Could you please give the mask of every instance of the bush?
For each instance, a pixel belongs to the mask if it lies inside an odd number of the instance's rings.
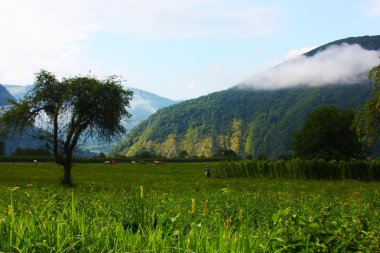
[[[219,163],[218,171],[218,175],[222,175],[228,177],[273,178],[300,179],[332,180],[353,179],[369,181],[380,180],[380,161],[351,160],[349,161],[327,161],[320,159],[304,160],[298,159],[294,159],[289,161],[279,160],[280,161],[257,160],[233,162],[231,161],[223,161]]]

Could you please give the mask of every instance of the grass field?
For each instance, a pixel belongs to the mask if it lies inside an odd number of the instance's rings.
[[[53,163],[40,163],[36,166],[28,163],[0,163],[0,252],[380,252],[380,182],[341,181],[330,181],[234,178],[230,179],[204,178],[205,163],[170,163],[157,166],[152,164],[141,165],[127,164],[108,165],[102,164],[76,164],[73,169],[74,188],[62,188],[59,184],[63,169]],[[213,171],[219,163],[207,163]]]

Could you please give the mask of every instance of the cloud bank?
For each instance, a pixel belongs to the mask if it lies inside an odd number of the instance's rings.
[[[321,52],[311,57],[303,55],[260,73],[239,84],[240,88],[267,89],[273,89],[293,87],[301,85],[314,86],[320,86],[332,84],[353,84],[360,83],[366,80],[368,71],[374,66],[379,64],[380,51],[366,50],[358,45],[353,45],[343,44],[338,46],[332,46]]]
[[[365,12],[366,15],[374,17],[380,16],[380,0],[374,0],[372,4]]]
[[[101,75],[109,71],[101,59],[92,51],[95,44],[110,37],[120,36],[122,38],[177,38],[200,37],[252,37],[273,34],[276,29],[281,10],[276,6],[263,7],[241,0],[233,4],[229,1],[203,0],[188,0],[184,1],[172,0],[153,1],[149,0],[67,0],[63,1],[55,0],[1,0],[0,31],[0,83],[29,84],[34,80],[34,74],[43,68],[56,73],[58,77],[80,74],[87,74],[91,70]],[[125,66],[121,66],[122,73],[128,73]]]
[[[153,1],[149,0],[132,1],[120,0],[113,0],[111,5],[109,1],[99,0],[92,0],[89,5],[99,18],[105,25],[106,29],[112,30],[127,36],[134,37],[194,37],[217,36],[260,36],[274,33],[277,17],[282,14],[278,7],[259,7],[243,1],[239,1],[232,5],[227,1],[203,0],[188,0],[184,1],[172,0]]]

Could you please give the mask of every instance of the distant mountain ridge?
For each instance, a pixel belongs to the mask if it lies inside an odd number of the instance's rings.
[[[370,36],[366,35],[368,36],[356,37],[351,37],[334,41],[321,46],[314,49],[304,54],[304,55],[309,56],[313,56],[319,52],[320,52],[333,45],[340,45],[344,43],[351,45],[356,44],[360,45],[363,48],[367,50],[379,50],[380,40],[380,36]]]
[[[347,85],[340,83],[315,87],[308,86],[307,84],[275,89],[243,89],[239,86],[183,102],[160,110],[136,126],[117,147],[114,151],[127,156],[133,156],[144,151],[157,155],[172,157],[178,156],[181,151],[185,151],[191,156],[211,156],[222,149],[231,149],[243,157],[251,154],[257,157],[264,155],[272,159],[291,154],[289,147],[292,132],[300,128],[309,113],[323,105],[334,105],[343,110],[360,108],[371,95],[371,86],[367,80]],[[317,55],[330,45],[357,44],[368,50],[380,50],[380,36],[364,36],[335,41],[315,49],[305,54],[308,58]]]
[[[21,135],[13,136],[15,135],[10,135],[9,134],[7,138],[1,137],[1,140],[5,142],[5,148],[4,152],[8,155],[14,152],[16,148],[41,148],[43,144],[38,140],[35,138],[31,136],[31,131],[28,130],[27,133],[25,133]],[[15,100],[16,98],[12,96],[8,90],[2,85],[0,85],[0,105],[1,109],[4,109],[9,105],[11,100]]]
[[[137,124],[162,108],[178,103],[180,101],[177,101],[162,97],[150,92],[143,90],[135,88],[127,88],[132,90],[134,94],[131,103],[130,113],[132,114],[131,123],[133,126]]]
[[[8,91],[3,85],[0,85],[0,106],[6,106],[10,104],[9,102],[10,100],[14,100],[15,99]]]

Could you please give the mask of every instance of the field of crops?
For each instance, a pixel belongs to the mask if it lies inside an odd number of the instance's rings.
[[[159,165],[119,164],[115,165],[97,164],[76,164],[73,169],[74,188],[62,188],[59,184],[63,169],[53,163],[41,163],[34,165],[27,163],[0,163],[0,252],[378,252],[380,248],[380,183],[351,180],[309,180],[257,178],[206,178],[203,174],[206,163],[171,163]],[[208,163],[213,172],[219,167],[217,163]]]

